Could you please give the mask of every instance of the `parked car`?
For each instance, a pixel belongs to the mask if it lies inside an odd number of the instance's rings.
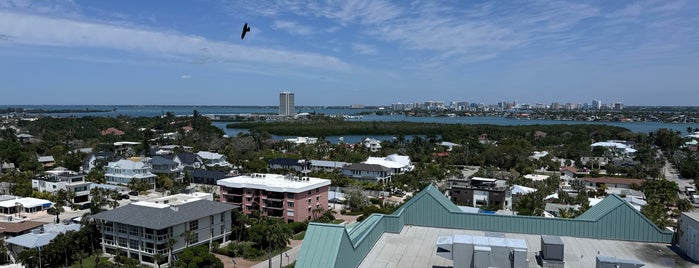
[[[81,210],[88,209],[92,206],[91,205],[90,203],[83,203],[85,204],[81,204],[80,207]]]
[[[121,199],[128,199],[131,197],[127,194],[123,194],[119,197],[121,197]]]
[[[132,191],[127,194],[133,196],[137,196],[140,194],[136,191]]]

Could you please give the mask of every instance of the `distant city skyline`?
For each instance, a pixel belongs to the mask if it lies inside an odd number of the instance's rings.
[[[0,0],[0,105],[245,105],[268,106],[278,105],[279,91],[294,91],[296,106],[348,106],[354,104],[384,106],[396,103],[419,103],[427,100],[496,103],[502,100],[515,100],[519,103],[588,103],[594,99],[606,103],[620,102],[628,106],[698,106],[699,71],[699,2],[686,0],[594,1],[586,2],[549,0],[514,2],[421,2],[348,0],[344,1],[173,1],[157,0],[142,2],[30,0]],[[243,41],[239,36],[246,21],[251,28]]]

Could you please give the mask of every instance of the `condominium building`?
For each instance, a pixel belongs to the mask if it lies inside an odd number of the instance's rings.
[[[295,114],[294,93],[287,91],[280,93],[279,111],[279,115],[287,116],[291,116]]]
[[[255,211],[259,211],[261,215],[282,219],[287,222],[311,220],[328,207],[328,188],[331,180],[316,178],[273,174],[252,174],[234,177],[216,181],[221,188],[221,202],[225,202],[240,206],[244,214],[251,214]]]
[[[201,194],[191,195],[181,194],[161,198],[151,201],[143,201],[131,203],[125,206],[96,214],[92,218],[96,220],[101,234],[102,253],[116,254],[118,252],[123,255],[144,262],[154,263],[153,257],[157,254],[169,256],[168,240],[173,239],[172,254],[176,254],[187,247],[216,241],[225,242],[226,236],[231,234],[232,218],[232,211],[238,208],[234,205],[211,201],[211,195],[206,196]]]

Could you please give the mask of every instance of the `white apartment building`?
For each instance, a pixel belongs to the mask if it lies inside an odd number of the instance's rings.
[[[105,169],[105,178],[107,183],[112,184],[128,185],[133,179],[147,180],[155,186],[157,176],[151,172],[152,167],[150,163],[143,162],[138,159],[124,159],[114,162],[109,162]]]
[[[47,171],[42,175],[32,179],[32,188],[40,191],[44,191],[52,193],[55,193],[61,190],[68,192],[72,192],[74,195],[72,202],[75,203],[80,203],[89,201],[90,189],[91,182],[85,182],[85,176],[76,172],[68,170],[64,168],[57,168],[52,170]]]

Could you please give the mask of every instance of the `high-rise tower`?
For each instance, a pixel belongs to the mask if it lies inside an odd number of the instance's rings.
[[[279,110],[279,115],[290,116],[295,115],[294,97],[294,93],[287,91],[280,93]]]

